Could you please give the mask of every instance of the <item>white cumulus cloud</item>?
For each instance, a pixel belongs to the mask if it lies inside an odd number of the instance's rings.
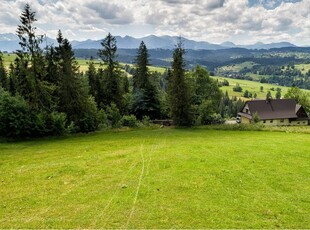
[[[240,44],[247,44],[259,41],[266,42],[273,42],[285,40],[301,45],[310,45],[310,0],[304,0],[294,2],[285,0],[263,1],[259,4],[250,4],[248,0],[154,0],[150,1],[146,0],[77,0],[73,1],[61,0],[29,0],[28,2],[36,13],[38,20],[36,26],[50,36],[54,36],[56,30],[61,29],[69,39],[103,38],[109,32],[115,35],[145,36],[151,33],[158,35],[179,35],[194,39],[217,43],[231,41]],[[1,0],[0,5],[0,23],[1,33],[15,32],[20,14],[25,4],[25,0]]]

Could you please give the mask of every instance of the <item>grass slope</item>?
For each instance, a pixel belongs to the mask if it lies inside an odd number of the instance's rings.
[[[73,137],[11,143],[0,143],[0,228],[308,228],[310,224],[310,201],[309,134],[301,134],[280,132],[248,131],[221,131],[201,129],[158,129],[100,133]]]
[[[281,88],[281,93],[282,97],[284,96],[289,88],[289,87],[275,85],[273,84],[259,83],[261,82],[252,81],[237,79],[228,78],[216,76],[215,75],[214,79],[218,79],[219,81],[223,81],[225,78],[230,84],[231,85],[221,87],[221,89],[225,94],[226,90],[230,96],[234,96],[242,98],[244,100],[250,100],[241,96],[244,94],[245,90],[247,90],[253,94],[251,95],[257,94],[257,98],[264,99],[266,98],[266,95],[268,91],[270,91],[273,98],[275,98],[276,92],[276,88]],[[235,92],[234,93],[233,88],[238,82],[241,87],[243,88],[242,92]],[[262,86],[263,86],[263,90],[261,93],[260,88]],[[271,90],[271,88],[274,88],[274,91]]]

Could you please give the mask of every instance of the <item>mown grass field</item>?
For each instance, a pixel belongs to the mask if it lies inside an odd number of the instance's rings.
[[[82,72],[86,72],[88,69],[89,64],[90,60],[86,59],[76,58],[79,68],[79,70]],[[16,54],[3,54],[4,66],[8,69],[10,64],[13,63],[16,57]],[[160,73],[164,73],[166,70],[166,68],[159,67],[153,66],[149,66],[149,70],[152,72],[154,72],[156,71]],[[94,60],[93,61],[97,70],[101,65],[102,63],[103,62],[98,59]],[[127,63],[120,63],[122,66],[126,64]],[[132,66],[134,65],[130,64],[128,65]],[[103,67],[104,68],[105,68],[104,64]]]
[[[281,88],[281,95],[284,96],[289,88],[289,87],[280,86],[272,84],[261,83],[256,81],[252,81],[237,79],[228,78],[216,76],[215,75],[214,79],[218,79],[220,81],[224,81],[224,79],[228,80],[229,84],[229,86],[225,86],[221,87],[221,89],[225,94],[226,90],[230,96],[235,96],[243,99],[244,100],[248,100],[247,98],[243,98],[243,93],[244,95],[245,90],[247,90],[253,94],[251,95],[257,94],[257,98],[264,99],[266,98],[266,95],[268,91],[270,91],[273,98],[275,98],[276,92],[276,88]],[[242,92],[235,92],[234,93],[233,88],[237,83],[243,88]],[[262,86],[263,86],[263,90],[261,93],[260,88]],[[274,88],[274,90],[270,89]],[[308,92],[310,91],[304,90]]]
[[[306,74],[310,69],[310,64],[297,64],[296,63],[295,68],[301,71],[303,73],[301,74]]]
[[[304,229],[310,227],[310,144],[310,134],[302,133],[254,131],[227,131],[200,129],[179,129],[166,128],[158,129],[115,131],[68,137],[25,141],[21,142],[0,142],[0,228],[170,228],[295,228]]]

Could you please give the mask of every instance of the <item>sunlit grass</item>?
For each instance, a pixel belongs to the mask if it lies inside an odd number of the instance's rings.
[[[284,96],[287,92],[289,88],[290,87],[281,86],[273,84],[259,83],[261,82],[236,79],[228,78],[216,76],[212,78],[217,79],[221,82],[225,79],[229,82],[229,86],[224,86],[220,88],[225,94],[226,90],[230,96],[235,96],[244,99],[243,95],[246,89],[247,90],[253,94],[251,95],[257,94],[257,98],[264,99],[266,98],[266,95],[268,91],[270,91],[273,98],[275,98],[276,93],[276,89],[279,88],[281,89],[281,95]],[[233,91],[233,87],[238,83],[242,88],[242,92],[237,92]],[[259,90],[262,85],[263,87],[263,91]],[[309,90],[302,90],[305,91],[309,92]]]
[[[114,131],[69,137],[16,142],[0,143],[0,228],[162,228],[308,228],[310,224],[309,202],[310,202],[309,134],[282,132],[208,130],[200,127],[199,129],[169,129]]]

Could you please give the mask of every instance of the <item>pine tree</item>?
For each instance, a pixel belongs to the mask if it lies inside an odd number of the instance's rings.
[[[88,69],[86,73],[88,79],[89,87],[89,93],[94,97],[98,107],[99,107],[100,103],[100,99],[99,94],[101,81],[100,83],[99,79],[94,63],[92,57],[89,62]]]
[[[79,131],[83,132],[87,132],[92,131],[96,129],[98,125],[97,116],[97,111],[95,103],[93,99],[89,97],[87,92],[87,88],[82,85],[82,81],[79,77],[78,66],[77,62],[75,59],[71,44],[67,39],[63,38],[61,31],[59,31],[57,39],[58,45],[56,48],[58,59],[59,73],[60,77],[58,89],[59,104],[59,108],[60,112],[64,112],[67,116],[68,122],[72,122],[78,127]]]
[[[133,77],[133,84],[134,90],[137,89],[144,89],[148,83],[150,73],[149,75],[149,71],[148,69],[149,61],[149,56],[147,48],[144,42],[142,41],[139,47],[135,61],[136,65],[136,69],[134,74]]]
[[[17,74],[18,84],[18,90],[21,95],[25,98],[33,109],[45,111],[50,111],[53,105],[52,94],[54,90],[54,86],[46,81],[46,62],[43,53],[42,49],[40,48],[43,38],[42,36],[37,36],[35,32],[37,28],[33,26],[33,23],[37,21],[35,17],[36,13],[30,9],[29,4],[26,4],[24,10],[20,16],[20,20],[21,24],[17,27],[17,36],[19,37],[20,41],[21,50],[17,51],[18,58],[15,68],[18,68]]]
[[[47,64],[47,74],[46,79],[47,81],[56,85],[58,85],[60,80],[59,78],[58,67],[57,62],[58,64],[58,58],[57,53],[54,47],[50,46],[52,47],[47,48],[46,56]]]
[[[101,43],[103,48],[99,50],[99,55],[104,62],[107,66],[103,72],[104,76],[101,76],[105,79],[103,80],[104,86],[103,88],[104,92],[104,104],[109,105],[115,103],[118,108],[121,109],[123,105],[123,93],[121,87],[120,72],[118,63],[116,60],[117,57],[116,52],[117,50],[116,39],[109,33],[105,39]]]
[[[183,45],[181,41],[179,41],[173,53],[172,71],[171,75],[168,80],[168,96],[170,108],[171,115],[173,120],[176,125],[187,126],[192,124],[191,106],[190,99],[191,101],[190,89],[188,84],[185,78],[185,64],[184,57],[185,51]]]
[[[138,50],[136,60],[135,58],[136,64],[136,70],[133,77],[133,94],[134,92],[133,101],[133,109],[132,107],[134,113],[138,119],[142,119],[144,115],[152,119],[159,118],[160,114],[160,107],[161,109],[160,103],[159,92],[152,77],[156,77],[150,74],[148,69],[149,61],[149,55],[146,47],[143,41],[142,41]]]

